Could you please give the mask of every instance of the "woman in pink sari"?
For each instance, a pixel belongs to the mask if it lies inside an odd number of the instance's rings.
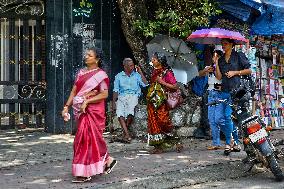
[[[85,182],[91,180],[91,176],[103,173],[107,174],[111,172],[117,161],[110,157],[108,153],[106,143],[103,137],[103,132],[105,128],[105,122],[106,118],[105,113],[105,100],[108,96],[109,79],[107,75],[100,67],[101,61],[100,53],[96,48],[92,48],[87,51],[85,58],[86,68],[81,69],[76,76],[76,80],[66,104],[63,109],[62,116],[66,122],[70,117],[68,111],[70,106],[72,105],[74,114],[77,121],[77,130],[74,142],[74,153],[72,167],[72,172],[75,179],[71,182]]]

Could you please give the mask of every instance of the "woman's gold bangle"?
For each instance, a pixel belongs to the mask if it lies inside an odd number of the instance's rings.
[[[241,71],[239,71],[239,76],[241,76]]]

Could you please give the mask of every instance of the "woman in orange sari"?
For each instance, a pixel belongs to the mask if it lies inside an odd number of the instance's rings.
[[[83,182],[90,181],[93,175],[104,173],[110,173],[117,162],[108,154],[106,143],[103,137],[103,132],[105,128],[105,123],[106,119],[105,112],[105,100],[108,96],[109,79],[107,75],[100,67],[101,63],[101,52],[97,49],[91,48],[87,50],[85,57],[86,68],[81,69],[76,76],[76,80],[66,104],[63,109],[62,116],[66,122],[70,117],[68,111],[70,106],[72,105],[74,114],[77,121],[77,130],[74,142],[74,153],[72,167],[72,172],[75,179],[71,182]]]
[[[170,90],[178,90],[177,82],[174,76],[173,72],[170,67],[167,63],[166,56],[161,53],[156,52],[153,56],[151,61],[154,67],[154,69],[151,76],[150,85],[147,96],[147,103],[148,123],[148,127],[149,145],[154,146],[154,149],[149,152],[152,153],[163,153],[165,148],[169,148],[176,144],[177,149],[178,153],[181,150],[182,146],[179,142],[179,138],[174,135],[173,130],[173,126],[170,119],[169,111],[170,109],[166,101],[166,92]]]

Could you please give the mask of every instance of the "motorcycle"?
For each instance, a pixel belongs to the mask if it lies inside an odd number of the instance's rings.
[[[275,151],[276,151],[270,139],[269,134],[272,129],[272,127],[265,124],[258,115],[252,115],[249,109],[249,102],[250,96],[245,89],[240,88],[235,90],[231,94],[232,102],[228,102],[228,100],[219,100],[206,104],[210,106],[216,105],[222,103],[226,103],[230,105],[233,110],[233,114],[232,114],[234,122],[237,126],[240,131],[240,135],[243,139],[244,149],[247,154],[247,158],[243,162],[251,165],[248,171],[252,169],[255,164],[261,163],[268,168],[269,168],[274,175],[277,181],[281,181],[284,180],[284,176],[282,171],[277,161]]]

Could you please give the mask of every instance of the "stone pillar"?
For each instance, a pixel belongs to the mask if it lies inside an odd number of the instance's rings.
[[[46,68],[47,90],[47,102],[45,123],[47,132],[56,133],[62,133],[71,132],[73,126],[73,122],[65,123],[61,117],[61,112],[65,102],[69,95],[73,82],[72,57],[72,32],[72,0],[46,0],[46,23],[45,21],[46,29]]]

